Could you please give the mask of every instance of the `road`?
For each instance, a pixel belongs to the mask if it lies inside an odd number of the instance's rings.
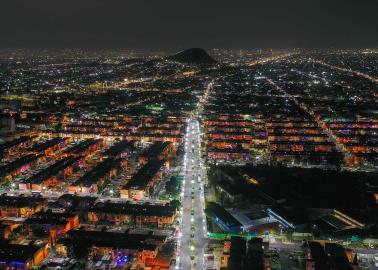
[[[300,108],[305,112],[312,117],[313,121],[317,123],[319,127],[322,127],[323,125],[322,121],[318,119],[317,118],[313,111],[304,103],[299,100],[296,96],[292,95],[289,94],[286,90],[281,87],[274,81],[268,78],[265,79],[273,86],[284,96],[290,99]],[[322,132],[323,130],[327,135],[329,139],[333,142],[338,150],[343,156],[345,164],[347,164],[349,160],[353,157],[353,154],[342,144],[338,143],[336,136],[334,136],[330,130],[326,128],[322,128]],[[303,76],[304,74],[299,73]]]
[[[279,60],[283,58],[289,57],[290,56],[294,54],[292,53],[285,53],[281,54],[274,56],[259,59],[246,63],[246,64],[251,67],[252,66],[259,65],[274,61]]]
[[[185,146],[184,169],[184,181],[182,197],[182,206],[183,210],[182,214],[181,233],[179,244],[180,248],[180,255],[178,258],[177,268],[182,270],[195,269],[204,269],[204,251],[206,243],[205,234],[205,225],[204,202],[201,167],[200,150],[200,137],[199,122],[194,119],[190,119],[188,123]]]
[[[326,62],[318,60],[313,60],[313,62],[327,67],[329,68],[343,72],[345,72],[362,77],[376,84],[378,84],[378,78],[373,77],[365,73],[359,71],[353,70],[349,68],[342,67],[330,64]]]

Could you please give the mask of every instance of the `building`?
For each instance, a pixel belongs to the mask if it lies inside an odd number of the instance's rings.
[[[136,141],[128,141],[124,140],[122,141],[116,142],[115,144],[105,151],[102,155],[103,157],[116,159],[117,158],[124,158],[127,156],[135,149]]]
[[[324,243],[324,245],[318,242],[309,242],[304,245],[306,265],[306,269],[310,270],[317,269],[335,269],[356,270],[360,269],[356,261],[352,257],[349,253],[349,251],[344,249],[343,247],[338,244],[334,243]]]
[[[66,177],[73,173],[73,168],[77,167],[82,157],[76,156],[69,156],[59,160],[45,169],[32,176],[19,184],[19,190],[31,190],[34,192],[41,192],[45,189],[50,188],[58,188],[58,186],[62,184],[61,181],[66,179]]]
[[[88,249],[89,253],[95,262],[99,258],[110,255],[112,260],[121,263],[122,261],[128,263],[133,261],[140,265],[145,265],[147,260],[150,261],[155,259],[160,248],[166,241],[166,236],[157,236],[152,233],[144,234],[134,234],[127,232],[115,232],[90,230],[71,230],[66,236],[68,237],[60,239],[57,245],[57,249],[59,253],[66,255],[78,245],[81,249]]]
[[[29,154],[20,157],[7,164],[0,167],[0,182],[8,181],[12,181],[13,178],[29,170],[37,164],[42,155],[39,155]]]
[[[39,154],[50,155],[55,154],[55,150],[56,151],[63,148],[66,144],[68,140],[68,138],[61,138],[57,137],[59,138],[55,138],[42,142],[38,143],[32,146],[28,151],[31,154]]]
[[[9,141],[7,141],[3,144],[0,144],[0,153],[2,153],[3,157],[7,158],[12,154],[14,154],[18,152],[19,150],[24,149],[28,147],[33,143],[33,139],[37,138],[35,137],[37,136],[22,136],[20,137],[19,137]]]
[[[264,268],[264,253],[262,239],[260,238],[252,238],[252,239],[248,241],[247,246],[245,269],[250,269],[263,270]]]
[[[146,204],[148,203],[140,204],[123,203],[103,202],[99,202],[88,209],[88,219],[90,222],[109,223],[117,225],[124,224],[129,224],[139,226],[147,226],[163,228],[173,224],[177,214],[177,207],[169,204],[162,205],[156,204]]]
[[[164,160],[173,152],[174,148],[173,143],[171,142],[155,142],[155,143],[141,154],[139,158],[139,163],[144,164],[148,163],[149,161]]]
[[[225,232],[231,234],[235,234],[240,232],[241,230],[242,224],[237,220],[225,209],[220,205],[216,203],[209,202],[207,205],[206,211],[208,212],[216,224]]]
[[[137,173],[132,176],[131,180],[122,187],[120,191],[121,197],[126,198],[130,198],[139,200],[150,196],[153,191],[155,185],[158,181],[162,179],[164,172],[166,168],[166,162],[163,160],[157,160],[155,161],[150,161],[141,168]]]
[[[100,163],[91,170],[89,171],[76,181],[70,185],[68,189],[70,193],[83,193],[88,194],[93,192],[97,192],[109,179],[113,175],[115,175],[121,163],[121,160],[115,160],[110,158]]]
[[[1,240],[0,245],[0,266],[4,269],[32,269],[37,266],[47,257],[48,253],[48,249],[46,243],[38,246],[30,244],[28,245],[10,244]]]
[[[104,142],[102,139],[96,139],[90,138],[88,139],[82,140],[82,141],[67,149],[61,154],[64,156],[86,156],[90,154],[99,149],[103,146]]]
[[[21,196],[23,195],[17,197],[13,196],[8,196],[4,194],[0,196],[0,209],[2,218],[10,218],[8,217],[16,218],[20,218],[18,217],[24,218],[29,217],[34,214],[44,209],[47,204],[47,199],[40,197],[33,197]]]
[[[77,229],[79,226],[79,218],[77,214],[63,213],[43,212],[39,212],[25,220],[23,224],[25,229],[28,233],[29,236],[35,236],[36,232],[38,232],[37,238],[44,235],[45,239],[48,239],[50,244],[54,246],[56,238],[68,232],[73,229]]]
[[[233,236],[231,239],[230,255],[228,265],[228,270],[238,270],[247,269],[245,268],[246,250],[246,241],[243,237]]]

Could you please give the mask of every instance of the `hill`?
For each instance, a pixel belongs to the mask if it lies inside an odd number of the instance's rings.
[[[213,64],[217,62],[217,61],[210,56],[204,49],[200,48],[191,48],[178,53],[174,55],[168,57],[168,59],[174,61],[182,63],[195,64]]]

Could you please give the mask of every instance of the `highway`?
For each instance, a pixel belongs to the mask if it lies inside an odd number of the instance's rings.
[[[189,119],[186,136],[184,166],[184,182],[182,196],[182,213],[181,232],[179,242],[179,255],[176,266],[177,269],[187,270],[192,269],[204,269],[204,250],[206,245],[205,232],[205,225],[204,202],[201,167],[200,152],[200,137],[199,122],[194,119]]]

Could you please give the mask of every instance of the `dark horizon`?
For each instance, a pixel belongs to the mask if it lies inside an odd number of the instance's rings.
[[[378,42],[376,14],[378,10],[378,2],[373,0],[358,1],[344,0],[325,1],[327,0],[309,1],[290,0],[286,1],[253,1],[236,3],[222,0],[192,1],[184,3],[172,0],[156,1],[133,0],[119,1],[88,0],[59,2],[47,0],[26,1],[20,0],[6,0],[1,2],[0,31],[2,38],[0,48],[9,49],[57,49],[70,48],[93,49],[150,49],[175,50],[193,47],[243,49],[259,49],[302,48],[306,49],[345,48],[377,48]]]

